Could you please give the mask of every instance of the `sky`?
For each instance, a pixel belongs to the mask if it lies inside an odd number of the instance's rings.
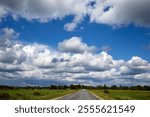
[[[99,85],[122,85],[126,86],[137,85],[146,85],[150,86],[150,6],[150,1],[148,0],[92,0],[37,0],[12,0],[0,0],[0,85],[23,86],[48,86],[52,84],[59,85],[80,84],[96,86]]]

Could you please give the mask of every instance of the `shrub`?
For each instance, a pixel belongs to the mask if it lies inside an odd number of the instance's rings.
[[[21,97],[19,96],[24,96],[22,94],[18,93],[16,93],[16,96]]]
[[[34,94],[32,95],[39,96],[42,94],[40,92],[36,91],[32,93]]]
[[[5,100],[6,99],[10,99],[11,96],[7,93],[3,92],[4,93],[0,93],[0,99]]]
[[[104,93],[109,94],[107,93],[111,93],[107,90],[104,90]]]

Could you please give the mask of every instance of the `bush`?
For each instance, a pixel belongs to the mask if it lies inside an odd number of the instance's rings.
[[[10,99],[11,96],[7,93],[3,92],[4,93],[0,93],[0,99],[5,100],[6,99]]]
[[[109,94],[107,93],[111,93],[107,90],[104,90],[104,93]]]
[[[36,91],[32,93],[34,94],[33,95],[37,96],[41,96],[41,93],[37,91]]]
[[[24,96],[22,94],[18,93],[16,93],[16,96],[21,97],[19,96]]]

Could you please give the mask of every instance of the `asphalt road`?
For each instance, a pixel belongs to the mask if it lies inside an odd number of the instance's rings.
[[[81,90],[75,93],[61,97],[61,98],[58,99],[60,100],[98,100],[98,98],[97,98],[86,90],[82,89],[84,90]]]

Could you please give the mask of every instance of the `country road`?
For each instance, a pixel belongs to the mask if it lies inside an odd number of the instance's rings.
[[[98,98],[93,95],[86,90],[82,89],[84,90],[81,90],[75,93],[61,97],[61,98],[58,99],[60,100],[98,100]]]

